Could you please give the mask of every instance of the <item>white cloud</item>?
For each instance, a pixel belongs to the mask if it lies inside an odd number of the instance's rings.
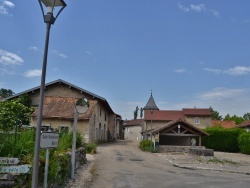
[[[186,7],[180,3],[178,3],[178,8],[183,11],[185,12],[189,12],[190,10],[190,8]]]
[[[33,51],[38,51],[38,47],[34,46],[30,46],[29,49]]]
[[[15,4],[10,1],[4,0],[0,0],[0,15],[10,15],[9,12],[8,8],[14,8]]]
[[[62,58],[66,59],[68,56],[56,50],[52,50],[52,52]]]
[[[6,65],[19,65],[23,63],[25,61],[22,58],[15,54],[4,50],[0,49],[0,63]]]
[[[191,12],[200,13],[204,12],[204,13],[206,12],[211,14],[216,17],[219,17],[220,15],[220,13],[216,10],[212,9],[208,9],[204,4],[191,4],[188,6],[184,6],[183,4],[179,3],[177,3],[178,8],[182,11],[185,12]]]
[[[6,0],[2,2],[4,3],[3,4],[11,8],[13,8],[15,5],[11,2]]]
[[[228,69],[229,70],[224,71],[225,74],[236,75],[236,76],[239,75],[245,75],[250,73],[250,67],[236,66],[236,67]]]
[[[34,70],[29,70],[25,72],[24,76],[27,77],[36,77],[41,76],[42,72],[41,70],[37,69],[32,69]]]
[[[250,74],[250,67],[238,66],[231,68],[227,70],[216,69],[206,68],[203,70],[210,72],[212,72],[218,74],[227,74],[235,76],[239,76],[243,75]]]
[[[190,5],[190,9],[198,13],[204,11],[206,11],[206,8],[204,4],[200,4],[196,5],[192,4]]]

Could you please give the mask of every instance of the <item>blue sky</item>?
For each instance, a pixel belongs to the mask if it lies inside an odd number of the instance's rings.
[[[46,82],[62,79],[107,99],[113,110],[125,119],[132,119],[135,106],[144,107],[150,97],[151,89],[156,103],[161,110],[180,110],[184,108],[207,108],[211,106],[223,116],[227,114],[241,116],[245,113],[250,111],[250,87],[249,83],[250,73],[250,0],[191,0],[187,1],[148,0],[65,0],[68,6],[62,12],[51,29],[47,69]],[[0,88],[10,89],[17,93],[40,85],[43,54],[46,28],[44,23],[39,5],[37,0],[0,0]]]

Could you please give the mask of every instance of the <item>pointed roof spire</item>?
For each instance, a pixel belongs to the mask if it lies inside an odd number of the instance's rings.
[[[152,95],[152,88],[151,91],[151,95],[146,105],[143,109],[144,110],[159,110],[159,109],[156,105],[156,104]]]

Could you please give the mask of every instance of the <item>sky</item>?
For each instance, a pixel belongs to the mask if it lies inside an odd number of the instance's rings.
[[[184,108],[207,108],[211,107],[223,116],[227,114],[241,116],[250,111],[250,0],[244,0],[157,0],[65,0],[67,6],[61,13],[52,27],[51,26],[46,78],[46,83],[60,79],[92,92],[106,99],[115,113],[119,114],[125,119],[132,119],[136,105],[140,108],[145,106],[151,94],[151,90],[156,103],[160,110],[180,110]],[[24,91],[40,85],[46,30],[38,0],[0,0],[0,88],[10,89],[16,93]]]

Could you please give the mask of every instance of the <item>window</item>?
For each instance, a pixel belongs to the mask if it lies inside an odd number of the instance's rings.
[[[200,124],[200,118],[199,117],[195,117],[194,120],[194,124]]]
[[[67,133],[69,131],[69,127],[65,126],[60,126],[59,129],[60,134],[62,132]]]
[[[50,127],[50,126],[43,125],[42,127],[41,125],[41,131],[48,131]]]

